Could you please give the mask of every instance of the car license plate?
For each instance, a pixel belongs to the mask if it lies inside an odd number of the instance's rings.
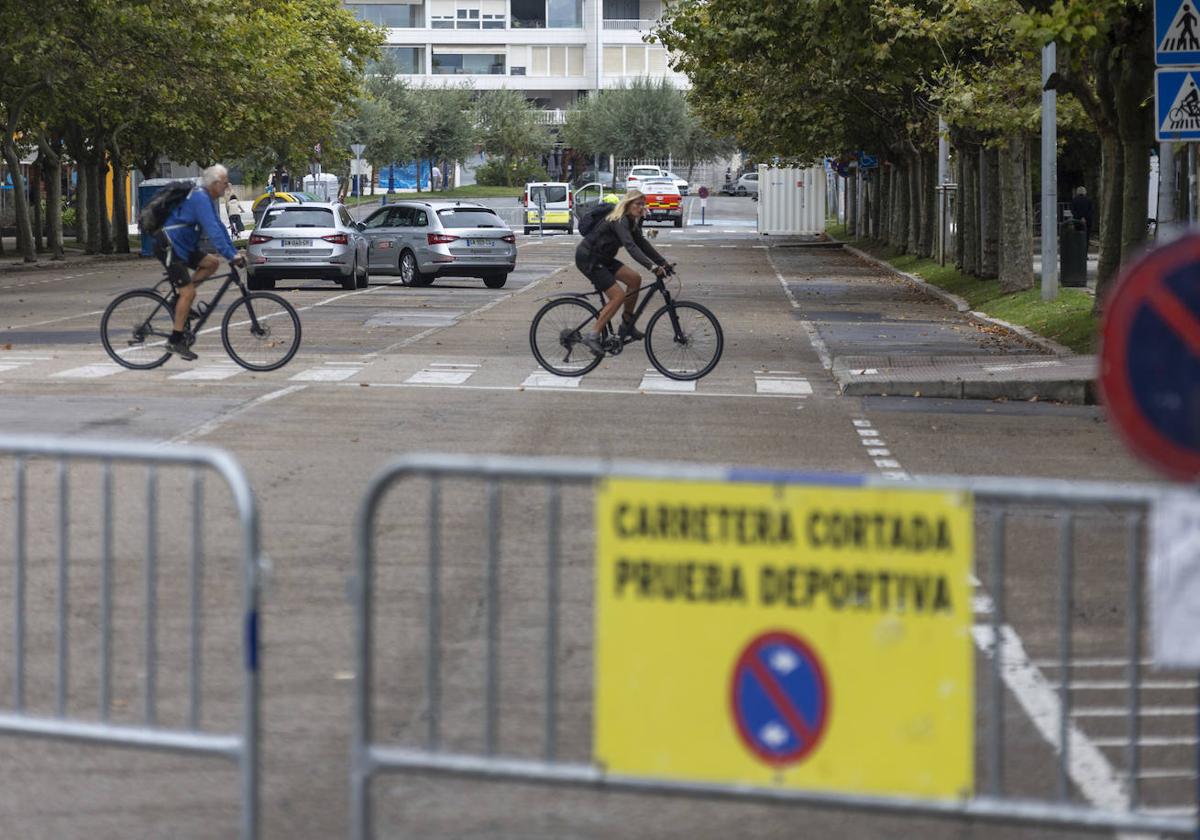
[[[468,239],[467,243],[469,247],[474,247],[491,248],[494,244],[494,240],[488,239]]]
[[[283,239],[282,243],[284,247],[310,247],[313,241],[309,239]]]

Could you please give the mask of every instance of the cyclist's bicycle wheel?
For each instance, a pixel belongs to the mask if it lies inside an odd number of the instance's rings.
[[[253,292],[245,295],[231,305],[223,318],[221,330],[222,341],[227,352],[239,365],[254,371],[269,371],[284,366],[297,352],[301,338],[301,324],[298,314],[289,303],[277,295],[266,292]]]
[[[560,376],[581,376],[594,369],[599,363],[602,357],[595,356],[581,341],[584,329],[591,329],[591,324],[598,316],[598,311],[586,301],[576,298],[563,298],[548,302],[535,316],[530,327],[530,341],[531,349],[538,363],[548,371]]]
[[[150,369],[163,365],[170,355],[165,346],[173,329],[173,311],[164,297],[149,289],[126,292],[111,302],[102,316],[100,328],[102,344],[112,360],[125,367],[135,369]]]
[[[723,333],[715,315],[705,307],[695,303],[682,301],[660,308],[652,317],[646,330],[645,342],[647,355],[652,365],[666,377],[678,380],[696,380],[708,374],[717,365],[723,350]]]

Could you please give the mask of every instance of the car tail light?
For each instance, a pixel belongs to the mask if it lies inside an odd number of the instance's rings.
[[[508,234],[501,237],[502,241],[509,243],[515,243],[515,234]]]
[[[445,234],[429,233],[427,236],[428,245],[447,244],[454,242],[460,238],[454,235]]]
[[[266,242],[271,241],[273,237],[258,233],[254,233],[250,235],[249,244],[252,245],[262,244]]]
[[[573,193],[568,190],[568,208],[569,210],[573,208]]]
[[[335,234],[322,236],[321,239],[330,243],[340,245],[347,245],[349,241],[347,234],[341,233],[339,234]]]

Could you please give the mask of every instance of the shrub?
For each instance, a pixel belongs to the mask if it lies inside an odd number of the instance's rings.
[[[480,166],[475,171],[476,182],[482,186],[519,186],[531,181],[539,181],[546,179],[546,172],[544,168],[539,162],[528,159],[515,161],[505,166],[503,159],[495,158]]]
[[[74,229],[76,225],[76,209],[73,207],[67,207],[62,210],[61,216],[62,226],[69,229]]]

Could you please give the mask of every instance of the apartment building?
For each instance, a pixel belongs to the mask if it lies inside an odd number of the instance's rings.
[[[642,41],[662,16],[664,0],[409,0],[361,0],[344,4],[360,18],[388,28],[387,51],[413,85],[457,84],[469,80],[476,89],[516,88],[547,111],[551,120],[589,91],[618,86],[634,77],[667,78],[680,89],[687,86],[687,78],[670,70],[665,48]]]

